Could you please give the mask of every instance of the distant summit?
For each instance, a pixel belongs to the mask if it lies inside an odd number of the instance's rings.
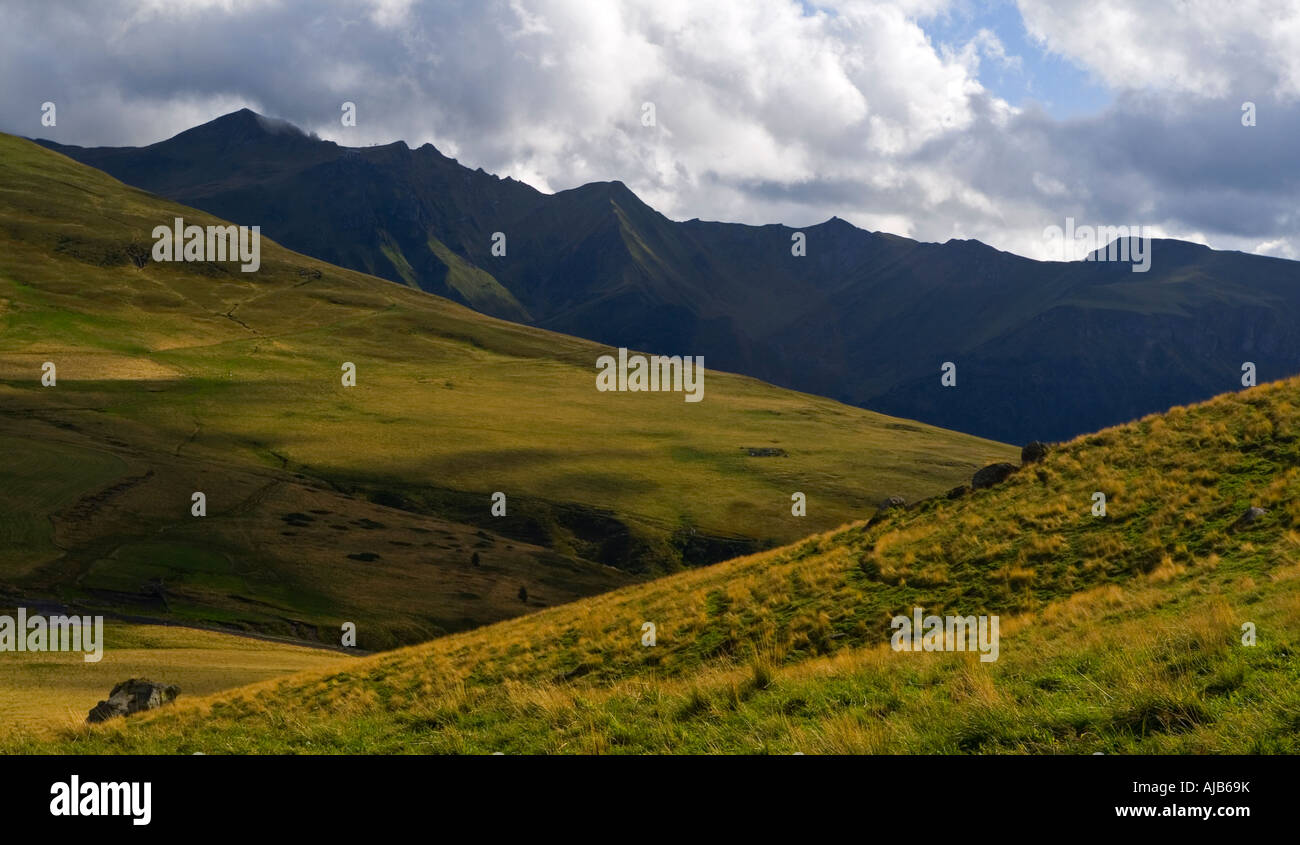
[[[285,139],[294,138],[319,141],[314,135],[310,135],[288,121],[264,116],[245,108],[227,114],[178,134],[170,140],[185,143],[210,143],[216,141],[235,143],[259,140],[274,136]]]

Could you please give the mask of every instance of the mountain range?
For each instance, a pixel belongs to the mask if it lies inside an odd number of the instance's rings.
[[[858,228],[838,218],[802,228],[672,220],[645,204],[622,182],[599,182],[548,195],[520,182],[463,166],[428,144],[347,148],[243,109],[144,148],[85,148],[38,142],[150,192],[261,230],[290,249],[459,301],[483,313],[604,343],[658,353],[703,355],[707,365],[875,410],[1006,442],[1061,439],[1240,387],[1243,363],[1254,363],[1261,382],[1300,370],[1300,263],[1164,239],[1151,242],[1151,269],[1138,274],[1128,262],[1031,260],[970,240],[927,243]],[[956,364],[956,386],[941,385],[941,365]],[[807,255],[792,254],[795,232],[804,234]]]

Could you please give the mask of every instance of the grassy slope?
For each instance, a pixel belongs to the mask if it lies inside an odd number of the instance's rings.
[[[601,562],[640,572],[791,540],[867,513],[887,494],[913,498],[949,487],[981,464],[1013,454],[1006,446],[881,416],[722,373],[708,372],[705,401],[690,405],[674,394],[599,394],[593,387],[597,345],[488,318],[441,299],[291,253],[263,238],[262,269],[249,275],[226,263],[133,264],[129,253],[149,254],[152,227],[178,216],[202,226],[210,216],[153,197],[21,139],[0,135],[0,439],[14,460],[0,470],[0,594],[56,596],[69,603],[302,636],[336,637],[341,621],[357,621],[363,648],[418,641],[619,586],[635,579]],[[790,516],[790,494],[799,489],[810,499],[806,519]],[[343,361],[356,363],[359,386],[345,390],[338,379]],[[509,495],[508,517],[489,516],[491,492]],[[749,458],[743,447],[783,447],[786,458]],[[207,494],[207,518],[189,517],[190,493]],[[58,364],[58,387],[39,386],[44,361]]]
[[[1293,378],[1077,439],[997,487],[954,500],[936,499],[873,524],[857,523],[775,551],[669,577],[436,641],[170,708],[120,725],[66,731],[53,741],[12,743],[11,749],[104,752],[703,752],[1300,752],[1300,565],[1300,381]],[[889,616],[918,605],[939,613],[1002,615],[1001,660],[988,665],[967,654],[894,653],[886,646]],[[1233,521],[1251,503],[1270,511],[1254,525],[1233,530]],[[658,646],[639,645],[640,625],[657,622]],[[1090,514],[1094,490],[1108,494],[1108,516]],[[1239,641],[1244,622],[1257,626],[1259,644],[1248,648]]]

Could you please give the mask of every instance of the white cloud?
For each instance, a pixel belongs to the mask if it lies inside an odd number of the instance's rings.
[[[1300,251],[1297,247],[1297,239],[1276,239],[1256,244],[1252,251],[1259,254],[1292,260],[1300,259]]]
[[[617,178],[670,217],[807,225],[837,215],[859,225],[928,240],[969,237],[1033,256],[1043,253],[1042,229],[1070,217],[1095,225],[1148,225],[1229,248],[1278,250],[1298,237],[1293,198],[1300,182],[1292,149],[1300,128],[1298,23],[1294,6],[1251,0],[1254,15],[1220,12],[1217,5],[1156,0],[1121,5],[1020,0],[1028,27],[1047,47],[1089,68],[1116,88],[1116,105],[1099,116],[1065,122],[1011,107],[980,85],[980,63],[1008,65],[1017,61],[989,29],[949,51],[933,45],[918,20],[950,10],[942,0],[799,3],[789,0],[485,0],[474,2],[299,0],[195,3],[178,12],[121,1],[18,5],[0,33],[0,129],[74,144],[147,144],[244,105],[344,144],[430,143],[464,163],[554,191]],[[58,102],[60,124],[53,131],[39,126],[39,103]],[[1259,101],[1260,126],[1240,127],[1240,99]],[[340,103],[357,103],[358,127],[340,126]],[[643,127],[641,106],[655,103],[657,126]]]
[[[1300,98],[1300,4],[1287,0],[1147,0],[1125,3],[1098,3],[1093,0],[1017,0],[1029,33],[1050,49],[1088,68],[1114,89],[1167,89],[1213,97],[1235,97],[1243,100],[1272,95],[1284,98]]]

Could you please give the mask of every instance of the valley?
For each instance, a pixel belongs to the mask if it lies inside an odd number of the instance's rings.
[[[344,622],[356,623],[360,649],[391,648],[537,611],[669,572],[775,546],[873,512],[889,495],[914,500],[946,490],[984,464],[1017,453],[1009,446],[895,419],[710,369],[705,401],[685,403],[679,393],[602,393],[594,387],[603,345],[489,318],[433,295],[300,256],[262,237],[257,273],[217,261],[148,261],[155,226],[222,224],[198,212],[170,204],[21,139],[3,135],[0,144],[0,440],[0,592],[11,602],[47,599],[84,609],[333,644]],[[806,516],[793,516],[789,502],[796,489],[808,497]],[[492,515],[494,493],[507,497],[506,516]],[[344,362],[355,366],[355,387],[341,379]],[[192,512],[195,492],[204,494],[205,515]],[[752,457],[752,448],[779,450],[780,457]]]
[[[993,487],[848,524],[781,548],[658,579],[437,640],[195,700],[103,728],[74,727],[39,739],[10,739],[8,750],[32,752],[186,754],[218,748],[231,753],[674,754],[1296,754],[1300,632],[1300,441],[1300,380],[1291,379],[1216,398],[1063,443]],[[992,663],[973,652],[895,650],[889,620],[916,608],[938,614],[999,616],[1001,649]],[[1091,512],[1092,493],[1099,488],[1109,495],[1106,517]],[[657,631],[651,646],[642,633],[647,619]],[[1248,507],[1262,512],[1243,522]]]

